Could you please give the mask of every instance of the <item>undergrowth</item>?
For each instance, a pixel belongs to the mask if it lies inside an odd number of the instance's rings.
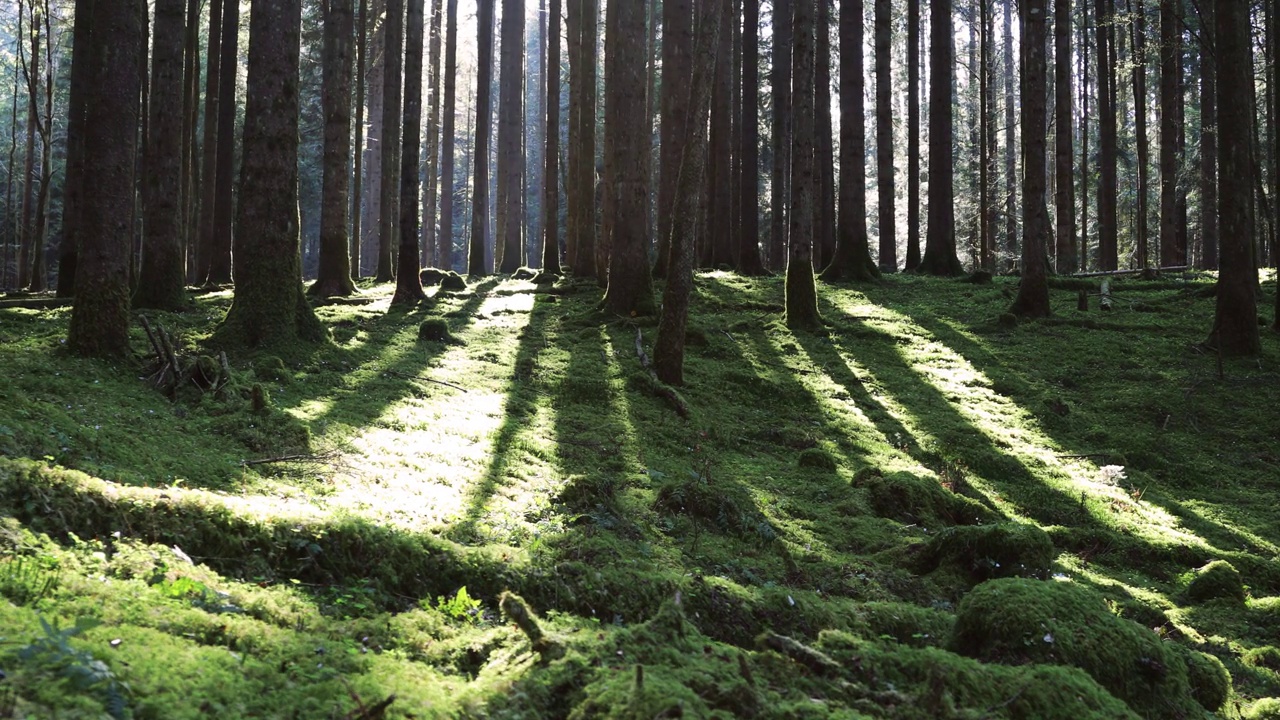
[[[823,331],[792,333],[781,320],[782,282],[715,272],[698,276],[681,400],[687,420],[645,381],[636,352],[637,331],[650,354],[656,330],[650,321],[599,315],[595,282],[491,280],[444,289],[414,309],[390,308],[391,287],[364,285],[356,298],[316,308],[334,340],[321,347],[229,358],[231,377],[219,388],[183,387],[172,401],[143,382],[141,360],[104,365],[62,352],[69,310],[0,309],[0,670],[0,714],[39,717],[814,717],[965,718],[1269,717],[1280,696],[1280,458],[1276,446],[1280,342],[1266,334],[1261,358],[1218,363],[1199,348],[1214,313],[1206,282],[1113,281],[1114,311],[1079,313],[1074,285],[1053,290],[1054,319],[1005,327],[997,321],[1014,292],[1011,278],[983,285],[899,275],[870,286],[821,286]],[[179,354],[217,356],[209,336],[230,303],[229,292],[198,295],[187,313],[149,316],[175,336]]]

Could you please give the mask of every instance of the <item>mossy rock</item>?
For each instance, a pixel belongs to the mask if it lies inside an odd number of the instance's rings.
[[[777,531],[754,506],[746,489],[735,483],[716,482],[700,475],[696,477],[689,475],[682,479],[665,481],[657,490],[653,504],[654,510],[674,515],[681,515],[701,520],[720,533],[730,533],[742,536],[754,535],[765,540],[774,540],[777,536]]]
[[[987,662],[1020,665],[1028,663],[1066,665],[1080,668],[1144,718],[1198,717],[1202,711],[1189,677],[1185,651],[1175,650],[1151,631],[1113,614],[1100,594],[1075,583],[1010,578],[988,581],[969,591],[960,604],[949,646],[955,652]]]
[[[1241,662],[1247,666],[1265,668],[1280,673],[1280,650],[1273,646],[1268,645],[1252,649],[1244,653],[1241,658]]]
[[[1258,700],[1250,706],[1243,712],[1242,717],[1245,720],[1280,720],[1280,698],[1263,698]]]
[[[289,371],[280,357],[272,355],[263,355],[254,360],[253,365],[254,376],[261,381],[272,381],[288,384],[292,379],[292,375]]]
[[[871,509],[879,516],[910,523],[917,523],[926,527],[942,525],[966,525],[984,522],[992,517],[991,511],[977,501],[950,491],[932,478],[918,476],[908,472],[895,472],[884,475],[873,472],[864,472],[854,481],[867,488]]]
[[[424,341],[439,342],[449,344],[462,344],[451,332],[448,321],[443,318],[428,318],[421,323],[418,330],[418,341]]]
[[[465,279],[456,272],[434,268],[426,268],[421,271],[420,276],[423,287],[440,286],[442,290],[453,291],[460,291],[468,289]]]
[[[980,526],[958,526],[945,529],[932,536],[920,560],[921,569],[927,572],[942,566],[952,567],[965,572],[976,581],[1008,577],[1046,578],[1057,553],[1048,535],[1037,526],[1014,521]]]
[[[828,472],[835,472],[837,468],[837,463],[830,453],[820,448],[814,447],[802,451],[798,457],[798,463],[801,468],[812,468]]]
[[[885,713],[884,702],[860,708],[869,716],[921,720],[975,717],[1026,720],[1134,720],[1141,717],[1084,672],[1073,667],[1038,664],[1012,667],[985,663],[935,647],[913,648],[891,643],[874,642],[839,631],[823,631],[816,647],[844,667],[851,676],[881,693],[879,700],[891,700],[894,693],[909,701],[896,703],[892,713]]]
[[[1189,601],[1196,604],[1222,599],[1240,603],[1244,602],[1246,595],[1241,575],[1232,564],[1224,560],[1218,560],[1209,563],[1196,571],[1187,586],[1186,594]]]
[[[1182,654],[1188,670],[1188,679],[1193,697],[1207,710],[1214,713],[1223,706],[1230,696],[1232,685],[1231,677],[1225,666],[1217,657],[1175,644],[1170,645]]]
[[[883,640],[892,640],[902,644],[917,647],[937,646],[945,643],[951,633],[955,616],[941,610],[898,602],[873,601],[859,604],[856,615],[866,626],[870,635]]]
[[[531,268],[522,266],[513,273],[511,277],[515,280],[530,280],[534,278],[538,275],[538,271]]]

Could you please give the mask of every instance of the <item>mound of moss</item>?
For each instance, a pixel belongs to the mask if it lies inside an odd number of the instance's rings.
[[[431,268],[421,270],[420,276],[423,287],[429,287],[439,285],[442,290],[453,291],[460,291],[468,289],[465,279],[456,272]]]
[[[811,468],[827,472],[835,472],[837,465],[836,461],[832,455],[826,451],[818,447],[814,447],[803,450],[798,457],[798,463],[801,468]]]
[[[418,337],[419,341],[439,342],[449,344],[462,344],[452,333],[447,320],[443,318],[428,318],[421,323],[418,330]]]
[[[681,479],[665,481],[658,487],[652,507],[659,512],[696,519],[708,524],[717,532],[744,535],[754,535],[770,540],[776,537],[776,531],[755,507],[749,495],[743,487],[734,483],[718,482],[705,475],[690,474]]]
[[[1192,695],[1202,707],[1212,712],[1216,711],[1224,705],[1231,693],[1232,686],[1231,677],[1224,665],[1217,657],[1189,649],[1177,644],[1171,645],[1182,655],[1187,666]]]
[[[1222,599],[1243,603],[1246,596],[1243,581],[1240,574],[1232,564],[1224,560],[1216,560],[1197,570],[1188,584],[1186,592],[1189,600],[1197,604]]]
[[[1193,717],[1200,713],[1201,699],[1207,704],[1216,700],[1213,672],[1196,659],[1197,669],[1188,670],[1187,654],[1195,651],[1176,649],[1149,630],[1113,614],[1098,593],[1070,582],[1048,582],[1016,578],[992,580],[974,588],[961,602],[949,647],[960,654],[987,662],[1015,665],[1031,663],[1078,666],[1141,716],[1152,718]]]
[[[919,523],[926,527],[942,525],[966,525],[980,523],[991,518],[991,511],[975,500],[949,491],[932,478],[918,476],[908,472],[895,472],[885,475],[870,472],[861,474],[854,482],[865,487],[872,510],[879,516],[909,523]]]
[[[255,378],[261,381],[269,381],[287,383],[292,380],[292,375],[289,371],[280,357],[272,355],[263,355],[254,360],[252,365]]]
[[[1246,720],[1280,720],[1280,698],[1262,698],[1251,705],[1248,709],[1243,712],[1242,717]]]
[[[950,635],[954,622],[954,615],[941,610],[898,602],[875,601],[859,604],[856,616],[866,624],[871,636],[884,640],[892,640],[902,644],[918,647],[942,645]]]
[[[1243,654],[1240,661],[1247,666],[1266,668],[1274,671],[1280,673],[1280,650],[1273,646],[1268,645],[1251,649]]]
[[[1008,522],[979,526],[958,526],[944,529],[931,538],[919,560],[921,571],[929,572],[943,566],[956,569],[968,574],[975,581],[1009,577],[1045,578],[1056,555],[1056,551],[1048,535],[1037,526],[1023,523]]]

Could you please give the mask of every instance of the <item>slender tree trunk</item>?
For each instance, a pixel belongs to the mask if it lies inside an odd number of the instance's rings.
[[[454,243],[453,212],[455,193],[455,152],[457,57],[457,0],[446,0],[447,25],[445,43],[445,64],[442,132],[440,222],[437,238],[437,260],[441,269],[452,270],[454,265],[453,250]]]
[[[222,18],[223,22],[220,46],[221,54],[219,74],[216,171],[215,175],[214,234],[210,252],[208,273],[204,279],[205,284],[223,284],[231,281],[231,259],[234,209],[233,200],[236,99],[236,80],[239,64],[238,42],[239,30],[239,3],[234,0],[224,0]]]
[[[468,266],[468,273],[476,276],[488,274],[485,249],[489,217],[489,151],[491,116],[491,91],[493,68],[493,53],[495,0],[479,0],[478,31],[479,64],[477,88],[476,117],[476,126],[474,138],[471,239]]]
[[[834,256],[836,241],[835,183],[831,86],[831,73],[830,6],[833,0],[818,0],[816,22],[815,95],[815,157],[818,182],[817,204],[815,213],[816,233],[813,251],[814,268],[817,272],[830,263]]]
[[[1117,167],[1118,153],[1116,91],[1116,51],[1114,45],[1114,0],[1096,0],[1098,71],[1099,143],[1099,182],[1097,190],[1097,203],[1099,234],[1099,266],[1103,271],[1118,269],[1118,178]]]
[[[1087,270],[1089,266],[1088,228],[1089,224],[1089,180],[1090,176],[1089,151],[1089,120],[1090,116],[1089,93],[1089,47],[1087,30],[1089,23],[1089,0],[1084,0],[1080,3],[1082,18],[1078,47],[1080,52],[1081,104],[1081,171],[1080,178],[1081,200],[1080,205],[1081,229],[1079,247],[1081,260],[1080,265],[1081,272]]]
[[[351,295],[355,290],[350,271],[348,221],[351,153],[351,92],[352,72],[351,43],[353,27],[352,0],[324,0],[327,6],[324,17],[322,110],[324,117],[324,135],[318,278],[309,290],[311,294],[320,297]]]
[[[650,243],[649,252],[656,250],[657,227],[656,222],[657,207],[656,202],[659,189],[656,160],[658,159],[654,143],[657,138],[655,131],[659,102],[657,78],[659,61],[658,46],[660,9],[658,0],[649,0],[647,4],[647,33],[648,43],[646,55],[647,68],[646,91],[646,118],[649,135],[649,151],[645,157],[646,164],[645,172],[650,188],[650,197],[647,204],[646,235]]]
[[[200,50],[199,31],[201,6],[199,0],[187,0],[185,24],[183,81],[184,103],[184,119],[182,129],[182,189],[181,220],[182,236],[180,240],[183,268],[184,286],[194,274],[198,243],[199,161],[200,144],[197,138],[200,104]]]
[[[27,90],[27,117],[25,155],[23,175],[23,199],[21,211],[21,229],[19,251],[18,286],[27,289],[31,281],[31,256],[34,244],[35,180],[35,155],[39,114],[40,33],[36,18],[35,0],[30,0],[29,15],[30,52],[24,59],[20,52]]]
[[[740,217],[736,269],[742,275],[760,275],[765,272],[760,255],[759,194],[759,135],[758,131],[759,109],[759,20],[760,0],[744,0],[742,71],[743,79],[741,99],[741,141],[740,150],[741,176],[739,205]]]
[[[773,162],[771,185],[771,214],[769,268],[780,272],[786,266],[788,258],[789,203],[792,162],[790,157],[793,113],[791,108],[792,76],[792,4],[803,0],[774,0],[773,21],[773,64],[771,75],[773,94],[772,152]]]
[[[185,26],[185,0],[157,0],[153,33],[150,133],[145,151],[146,174],[143,183],[145,211],[142,267],[134,304],[139,307],[178,310],[185,302],[185,275],[181,239],[182,114],[172,110],[182,107],[183,87],[183,45]]]
[[[380,227],[383,210],[381,187],[381,179],[383,175],[382,146],[385,140],[384,106],[385,100],[385,65],[383,56],[386,50],[386,24],[376,22],[386,2],[375,0],[370,13],[374,23],[367,54],[367,73],[365,81],[366,86],[368,123],[367,139],[364,151],[365,197],[362,209],[361,266],[361,275],[368,276],[375,274],[378,260]]]
[[[1023,182],[1023,214],[1022,271],[1018,294],[1009,312],[1017,316],[1038,318],[1050,315],[1046,252],[1050,227],[1046,203],[1047,170],[1046,165],[1046,136],[1047,64],[1045,55],[1047,42],[1046,17],[1048,10],[1046,0],[1021,0],[1021,21],[1020,25],[1022,72],[1022,150],[1024,167]]]
[[[896,272],[898,268],[896,228],[896,203],[894,173],[894,147],[892,111],[891,38],[890,28],[892,11],[891,0],[875,0],[875,10],[876,131],[879,248],[879,265],[882,272]]]
[[[78,355],[121,359],[129,354],[130,301],[128,287],[131,229],[132,187],[139,119],[141,24],[146,9],[142,0],[93,3],[91,26],[95,29],[91,55],[98,61],[91,74],[86,101],[84,186],[94,190],[84,195],[81,238],[75,283],[76,293],[68,332],[67,349]]]
[[[980,137],[979,160],[979,242],[978,267],[989,272],[994,272],[995,228],[995,208],[993,200],[992,186],[996,171],[995,128],[991,118],[992,110],[993,56],[992,47],[994,31],[990,0],[978,0],[981,48],[979,74],[979,133]],[[1058,0],[1059,7],[1065,0]],[[1063,53],[1059,53],[1060,61]]]
[[[719,14],[720,22],[718,29],[717,47],[710,113],[710,140],[706,192],[710,204],[709,215],[715,222],[708,222],[709,240],[709,254],[704,264],[712,268],[732,263],[731,193],[732,125],[731,92],[731,14],[725,7]]]
[[[401,141],[401,129],[403,66],[403,35],[405,12],[405,0],[387,0],[383,36],[382,135],[380,149],[380,210],[378,222],[378,244],[375,282],[387,282],[394,279],[393,248],[399,241],[398,225],[399,217],[400,182],[398,161]],[[417,260],[415,251],[414,264]]]
[[[432,0],[429,45],[429,58],[431,82],[427,126],[425,188],[423,195],[422,231],[421,242],[423,267],[446,267],[437,260],[438,244],[436,239],[438,229],[436,214],[439,198],[439,189],[442,184],[439,178],[441,91],[442,80],[441,73],[442,28],[443,16],[441,0]]]
[[[907,57],[908,87],[908,128],[907,132],[908,172],[907,185],[908,223],[907,251],[904,270],[911,271],[917,270],[920,260],[920,189],[921,181],[920,158],[920,25],[920,0],[907,0],[908,19],[907,23],[908,41]]]
[[[68,96],[68,109],[62,226],[62,238],[59,257],[57,296],[63,298],[73,296],[79,244],[84,230],[82,215],[84,199],[84,177],[86,118],[86,103],[95,69],[89,58],[92,51],[92,29],[90,18],[93,11],[93,0],[76,0],[73,34],[72,60]],[[9,177],[13,177],[11,161]]]
[[[54,64],[51,14],[47,2],[42,14],[45,33],[44,43],[45,61],[44,95],[44,115],[38,126],[41,142],[40,182],[37,203],[33,241],[31,280],[29,288],[32,292],[43,292],[47,290],[48,272],[45,257],[45,247],[47,232],[49,198],[52,182],[53,109],[55,68]]]
[[[615,162],[616,158],[614,147],[616,140],[617,123],[611,123],[606,118],[602,130],[601,174],[597,181],[595,193],[599,199],[595,253],[595,272],[598,285],[607,289],[613,225],[616,214],[615,202],[616,194]],[[613,70],[612,63],[616,54],[615,49],[618,39],[612,32],[616,27],[615,16],[619,3],[606,3],[604,7],[606,34],[603,41],[605,86],[609,84],[609,75]]]
[[[677,187],[681,173],[681,162],[686,156],[684,143],[689,139],[688,125],[692,122],[683,104],[687,99],[688,88],[687,83],[692,74],[692,32],[693,12],[691,0],[663,0],[663,32],[659,176],[657,221],[658,249],[654,270],[655,277],[666,277],[671,253],[672,230],[677,199]],[[578,0],[568,0],[572,4]]]
[[[544,194],[543,207],[542,267],[544,272],[557,274],[561,271],[559,247],[559,191],[557,173],[559,159],[560,121],[560,32],[561,0],[550,0],[546,30],[547,46],[546,65],[544,71],[546,83],[546,126],[543,190]]]
[[[498,272],[505,274],[514,273],[522,265],[522,226],[523,214],[521,210],[523,161],[521,137],[524,111],[522,89],[524,77],[524,0],[503,0],[498,140],[497,189],[497,233],[499,253]]]
[[[1148,226],[1149,212],[1149,145],[1147,133],[1146,44],[1145,35],[1145,9],[1143,0],[1134,0],[1131,42],[1134,49],[1133,76],[1133,90],[1135,101],[1135,127],[1137,158],[1137,179],[1135,211],[1137,220],[1135,229],[1139,268],[1147,269],[1150,265]],[[1212,99],[1207,99],[1205,111],[1212,113]],[[1214,244],[1214,264],[1216,267],[1216,238]],[[1205,140],[1212,143],[1212,130]],[[1217,217],[1215,208],[1213,222],[1216,228]],[[1205,3],[1205,7],[1211,7],[1211,3]],[[1210,243],[1206,236],[1206,246]],[[1214,162],[1216,174],[1216,156]]]
[[[1211,43],[1200,56],[1201,69],[1201,212],[1203,249],[1202,258],[1203,268],[1217,270],[1219,261],[1219,243],[1218,168],[1218,129],[1215,48]],[[1203,38],[1206,43],[1212,42],[1215,19],[1215,3],[1204,3],[1200,5],[1204,25]]]
[[[931,72],[929,112],[930,116],[929,139],[929,210],[926,246],[919,268],[920,272],[935,275],[959,275],[964,271],[956,253],[953,177],[953,115],[952,94],[954,67],[954,56],[951,0],[932,0],[930,56]]]
[[[391,304],[414,304],[426,299],[420,277],[420,232],[418,215],[422,102],[422,74],[424,34],[424,0],[408,0],[406,8],[403,123],[402,149],[399,155],[401,165],[399,175],[400,180],[399,215],[397,226],[400,244],[397,258],[396,289]]]
[[[816,41],[815,0],[794,0],[792,65],[794,122],[790,157],[792,165],[791,207],[789,232],[790,238],[785,290],[786,325],[794,329],[817,329],[821,324],[817,301],[811,256],[817,221],[818,170],[816,160],[815,123],[815,61]]]
[[[582,277],[596,277],[596,234],[595,153],[597,36],[598,0],[570,0],[569,35],[573,44],[571,62],[570,96],[571,130],[569,158],[570,172],[568,236],[570,265],[575,275]]]
[[[1073,146],[1074,122],[1071,35],[1071,0],[1055,0],[1055,109],[1056,113],[1055,146],[1057,241],[1055,265],[1057,272],[1068,274],[1078,271],[1078,250],[1076,246],[1075,220],[1074,150]]]
[[[10,247],[21,244],[21,230],[13,219],[13,197],[18,183],[14,180],[17,148],[18,108],[19,87],[21,83],[19,63],[14,63],[13,88],[11,102],[10,147],[7,169],[7,177],[11,179],[6,185],[6,229],[4,266],[0,268],[4,281],[3,287],[9,288],[9,274],[11,262]],[[22,30],[24,17],[19,4],[18,13],[18,31],[13,42],[17,52],[21,52],[23,47],[23,35]],[[84,7],[86,13],[92,12],[92,5],[87,3]],[[77,15],[82,14],[82,7],[77,7]],[[86,14],[85,25],[89,24]],[[80,57],[85,57],[88,53],[83,53]]]
[[[1252,146],[1253,104],[1241,101],[1248,97],[1253,81],[1250,17],[1250,5],[1242,0],[1218,3],[1215,14],[1217,60],[1217,79],[1221,175],[1221,255],[1215,320],[1206,345],[1228,356],[1257,354],[1260,350],[1255,287],[1258,280],[1252,250],[1253,210],[1250,199],[1253,174]]]
[[[1177,266],[1185,263],[1185,255],[1178,241],[1177,137],[1179,132],[1177,111],[1176,111],[1180,69],[1180,28],[1174,0],[1160,0],[1161,28],[1160,64],[1161,70],[1160,95],[1160,185],[1161,199],[1160,244],[1162,266]],[[1235,103],[1242,101],[1237,97]]]
[[[201,176],[195,267],[193,278],[195,282],[203,281],[208,275],[215,241],[215,214],[219,97],[221,49],[221,32],[223,0],[210,0],[209,9],[208,43],[206,61]]]
[[[1015,110],[1015,65],[1013,53],[1012,16],[1012,7],[1015,0],[1004,0],[1003,21],[1003,56],[1005,91],[1005,215],[1006,226],[1004,255],[1006,259],[1005,267],[1010,267],[1017,256],[1017,238],[1018,230],[1017,221],[1016,164],[1018,139]],[[930,150],[932,159],[934,146],[931,142]],[[931,103],[940,96],[931,96]]]
[[[354,72],[355,92],[355,143],[354,147],[351,202],[349,207],[351,227],[349,245],[350,276],[354,279],[361,277],[361,265],[363,200],[364,158],[367,143],[365,125],[365,96],[367,65],[366,58],[367,54],[368,0],[360,0],[356,24],[356,64]]]

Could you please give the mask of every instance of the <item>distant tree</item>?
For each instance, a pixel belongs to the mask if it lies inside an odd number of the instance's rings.
[[[503,0],[498,137],[497,190],[497,245],[500,255],[498,271],[502,273],[513,273],[523,264],[522,221],[523,156],[522,133],[524,122],[523,86],[524,80],[524,0]]]
[[[892,106],[893,83],[891,69],[891,0],[875,0],[876,147],[877,167],[879,253],[879,268],[885,272],[896,272],[898,268],[896,228],[896,204],[894,174],[894,148]]]
[[[865,156],[865,124],[863,56],[864,27],[863,0],[841,0],[839,32],[840,51],[839,86],[840,112],[840,150],[839,207],[837,226],[837,244],[833,260],[821,273],[821,279],[829,282],[843,280],[867,281],[880,277],[880,271],[870,256],[866,217],[867,213]]]
[[[182,116],[173,109],[181,106],[183,90],[183,38],[185,27],[185,0],[156,0],[153,36],[149,143],[144,151],[147,171],[143,181],[145,219],[140,280],[133,300],[136,307],[177,310],[185,303],[185,275],[180,204],[181,136]]]
[[[214,243],[219,95],[220,77],[221,29],[223,0],[210,0],[206,64],[203,120],[198,207],[195,235],[194,265],[192,275],[193,282],[203,280],[208,267],[211,250]]]
[[[953,53],[952,0],[931,0],[931,27],[930,54],[929,152],[928,227],[925,251],[917,270],[934,275],[958,275],[964,271],[957,255],[954,216],[953,128],[952,81],[954,70]]]
[[[706,136],[701,130],[708,121],[712,79],[719,42],[719,18],[726,0],[698,0],[697,44],[690,54],[690,76],[676,77],[664,71],[664,85],[671,80],[685,89],[682,99],[672,104],[676,109],[683,110],[688,121],[682,125],[685,135],[680,145],[685,156],[675,163],[678,170],[677,190],[673,199],[670,245],[672,253],[668,279],[665,288],[653,359],[655,373],[661,381],[673,385],[683,385],[683,362],[689,301],[693,285],[694,239],[700,190],[703,184]]]
[[[457,0],[446,0],[447,28],[446,32],[441,161],[441,174],[440,222],[437,237],[437,264],[444,269],[453,269],[453,213],[455,178],[455,158],[457,57]]]
[[[38,11],[35,0],[30,0],[26,6],[28,11],[27,38],[17,37],[18,61],[22,67],[27,97],[27,110],[25,156],[22,174],[24,178],[19,236],[18,265],[18,286],[25,289],[31,284],[32,254],[38,254],[35,250],[35,196],[37,184],[33,182],[37,168],[36,163],[37,132],[40,127],[39,104],[40,33]],[[25,41],[29,42],[29,52],[24,54]],[[23,4],[19,3],[18,12],[21,17]]]
[[[391,304],[413,304],[426,299],[420,277],[420,238],[418,197],[420,188],[421,159],[420,154],[422,107],[422,78],[424,27],[424,0],[407,0],[406,15],[403,122],[400,177],[399,216],[397,226],[399,237],[399,250],[397,258],[396,289]]]
[[[714,77],[712,81],[708,157],[706,172],[706,196],[709,203],[707,229],[708,235],[701,264],[707,268],[732,263],[732,190],[731,186],[732,146],[731,68],[732,64],[731,12],[721,11],[718,29],[717,48]]]
[[[546,93],[546,129],[543,178],[543,207],[542,268],[544,272],[557,273],[561,271],[559,244],[559,192],[560,86],[560,32],[561,0],[550,0],[546,31],[547,49],[545,69]]]
[[[91,56],[96,59],[86,99],[84,174],[85,188],[94,188],[84,196],[75,297],[67,339],[68,350],[78,355],[106,358],[123,358],[129,354],[128,332],[130,320],[129,277],[132,195],[131,179],[134,171],[139,110],[142,23],[146,8],[142,0],[91,3],[91,27],[112,29],[111,33],[94,33]],[[76,8],[90,11],[89,2]]]
[[[1118,146],[1116,72],[1117,51],[1115,45],[1115,0],[1096,0],[1097,69],[1099,126],[1099,138],[1097,204],[1099,236],[1098,245],[1100,270],[1114,270],[1118,268]]]
[[[981,47],[979,73],[979,134],[980,138],[979,161],[979,243],[978,266],[991,273],[995,271],[996,227],[996,210],[994,186],[997,173],[997,156],[996,129],[993,114],[994,104],[994,19],[990,0],[978,0]],[[1070,114],[1070,100],[1066,107]]]
[[[1146,269],[1150,264],[1149,240],[1147,222],[1149,214],[1149,143],[1147,135],[1146,43],[1145,34],[1145,10],[1143,0],[1133,0],[1131,31],[1131,42],[1134,56],[1133,69],[1133,88],[1137,161],[1137,179],[1135,207],[1136,225],[1135,229],[1139,268]],[[1204,105],[1205,112],[1212,113],[1212,99]],[[1209,136],[1204,137],[1204,142],[1213,143],[1211,131]],[[1214,245],[1214,265],[1216,268],[1216,239]],[[1216,208],[1213,213],[1213,222],[1216,226]],[[1211,3],[1205,3],[1205,7],[1211,7]],[[1206,246],[1210,243],[1206,234]],[[1210,62],[1206,56],[1204,62]],[[1216,171],[1216,154],[1214,163]]]
[[[1055,156],[1056,188],[1055,207],[1057,222],[1055,268],[1057,272],[1067,274],[1077,272],[1079,263],[1075,231],[1074,153],[1073,142],[1074,128],[1072,48],[1071,0],[1054,0],[1055,73]]]
[[[488,229],[489,205],[489,152],[491,117],[491,88],[493,71],[494,0],[478,0],[478,33],[479,63],[476,105],[476,125],[472,158],[473,172],[471,233],[468,264],[468,273],[477,276],[487,274],[485,246]]]
[[[814,329],[821,325],[812,264],[812,242],[815,235],[818,183],[815,149],[815,74],[814,70],[816,45],[815,0],[793,0],[792,88],[793,126],[791,148],[791,183],[789,249],[785,289],[785,312],[787,325],[794,329]]]
[[[1046,160],[1047,80],[1046,43],[1047,0],[1021,0],[1021,21],[1020,26],[1022,74],[1021,118],[1022,122],[1023,188],[1023,230],[1021,272],[1018,294],[1009,312],[1020,317],[1039,318],[1050,315],[1047,275],[1047,251],[1050,227],[1046,203],[1047,173]]]
[[[908,18],[907,22],[908,119],[907,142],[908,166],[907,188],[908,216],[908,232],[905,265],[904,270],[911,271],[917,269],[920,261],[920,182],[921,178],[919,141],[920,135],[920,0],[907,0]]]
[[[224,0],[220,46],[217,132],[213,237],[204,271],[202,281],[207,284],[223,284],[231,281],[231,261],[233,234],[234,205],[233,201],[236,104],[236,88],[239,64],[238,38],[239,34],[239,3],[234,0]]]
[[[354,72],[355,94],[355,130],[356,140],[353,157],[352,187],[350,209],[351,232],[349,239],[349,252],[350,274],[353,279],[361,276],[363,194],[365,139],[365,97],[367,61],[368,0],[359,0],[359,8],[356,23],[356,63]]]
[[[398,223],[399,219],[400,169],[398,161],[401,141],[402,85],[403,81],[403,35],[405,16],[405,0],[387,0],[383,35],[382,135],[380,139],[380,211],[378,219],[378,242],[375,281],[386,282],[394,279],[393,249],[399,242]]]
[[[353,26],[352,0],[325,0],[322,103],[324,117],[323,184],[321,208],[318,277],[310,289],[311,294],[319,297],[350,296],[355,291],[350,271],[348,221],[351,151],[351,91],[352,73],[351,42]]]
[[[436,238],[438,227],[435,220],[439,199],[439,181],[441,90],[441,61],[443,16],[441,0],[432,0],[430,15],[431,21],[429,36],[429,60],[431,81],[427,125],[425,184],[422,202],[421,242],[422,266],[445,267],[436,259],[438,250]]]
[[[818,0],[816,19],[815,94],[815,157],[818,188],[815,197],[815,235],[813,251],[814,268],[821,271],[834,257],[836,242],[835,182],[831,85],[831,70],[830,7],[833,0]]]
[[[1202,41],[1206,46],[1200,55],[1201,85],[1201,213],[1203,249],[1201,263],[1205,269],[1217,269],[1219,256],[1218,159],[1217,144],[1218,132],[1215,48],[1212,41],[1215,24],[1214,3],[1203,3],[1200,7],[1203,26]],[[1141,156],[1145,159],[1145,137],[1139,137]],[[1139,71],[1143,64],[1137,62],[1134,73]],[[1145,196],[1145,177],[1142,190]],[[1145,162],[1141,167],[1145,175]],[[1145,247],[1145,231],[1142,238]]]
[[[739,228],[735,268],[742,275],[761,275],[764,271],[760,253],[759,199],[759,23],[760,0],[743,0],[744,18],[742,36],[742,79],[739,153],[742,179],[739,191]]]
[[[86,106],[92,80],[96,69],[90,57],[92,50],[92,27],[91,22],[92,0],[76,0],[73,23],[72,55],[68,93],[68,117],[66,126],[62,238],[59,254],[57,297],[66,298],[74,295],[74,281],[77,270],[78,248],[84,228],[82,217],[84,198],[84,176],[86,120]]]
[[[687,107],[688,81],[692,74],[693,30],[693,3],[689,0],[663,0],[662,81],[661,86],[659,178],[657,220],[658,248],[654,269],[655,277],[667,277],[671,253],[671,241],[681,164],[685,156],[684,144],[689,138],[687,127],[691,121]],[[572,4],[578,0],[568,0]]]
[[[240,185],[242,194],[237,210],[234,252],[238,267],[232,307],[213,338],[222,345],[251,347],[286,346],[298,342],[322,341],[326,333],[304,296],[301,282],[297,162],[299,107],[298,83],[301,13],[300,0],[255,0],[250,17],[247,86]]]
[[[773,97],[771,204],[769,267],[775,271],[782,271],[788,262],[788,207],[792,164],[790,156],[793,113],[791,107],[792,77],[792,54],[793,20],[792,3],[799,0],[774,0],[772,21],[773,43],[771,82]]]
[[[1161,32],[1160,59],[1160,157],[1159,161],[1161,202],[1160,209],[1160,261],[1162,266],[1180,266],[1186,262],[1185,247],[1180,244],[1178,228],[1178,136],[1180,129],[1177,111],[1181,69],[1181,26],[1175,0],[1159,0]],[[1242,103],[1242,98],[1250,95],[1235,97],[1234,102]]]
[[[1250,187],[1253,181],[1253,160],[1252,105],[1240,99],[1248,97],[1253,83],[1253,64],[1251,47],[1250,4],[1241,0],[1217,3],[1215,11],[1218,107],[1219,111],[1221,190],[1220,208],[1222,229],[1220,267],[1215,320],[1206,345],[1227,356],[1254,355],[1261,349],[1257,318],[1256,295],[1257,274],[1253,254],[1254,218]]]
[[[594,277],[596,273],[596,234],[595,155],[597,40],[598,0],[569,0],[567,19],[570,62],[569,135],[567,183],[567,262],[577,277]]]
[[[1003,17],[1003,63],[1005,91],[1005,168],[1005,244],[1006,266],[1010,268],[1017,253],[1017,167],[1016,162],[1018,141],[1016,121],[1015,66],[1013,50],[1014,42],[1012,32],[1012,10],[1015,0],[1004,0]],[[931,106],[941,96],[933,94],[931,85]],[[930,193],[932,198],[932,159]],[[930,149],[931,159],[934,146],[931,141]],[[935,78],[938,67],[934,66]],[[932,40],[939,38],[935,33]],[[932,124],[930,130],[932,140]]]
[[[650,150],[650,133],[646,126],[646,62],[645,3],[620,1],[616,5],[615,26],[610,33],[616,37],[612,67],[606,78],[606,122],[616,125],[612,149],[616,192],[613,205],[614,217],[607,287],[603,305],[608,311],[621,316],[652,315],[655,309],[647,250],[649,243],[646,234],[649,190],[644,157]]]

